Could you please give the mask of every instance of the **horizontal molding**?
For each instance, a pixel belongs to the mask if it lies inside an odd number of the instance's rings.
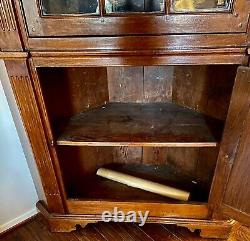
[[[162,65],[195,65],[218,64],[247,64],[248,58],[246,54],[241,53],[239,54],[194,54],[196,55],[187,54],[180,56],[176,55],[148,56],[110,56],[97,56],[67,57],[33,57],[35,67],[88,67],[111,66],[138,66],[145,65],[149,66]]]
[[[31,52],[37,51],[73,51],[99,52],[110,53],[121,52],[129,52],[154,51],[154,54],[159,54],[170,50],[175,52],[188,51],[203,51],[208,52],[214,49],[227,48],[226,52],[235,52],[240,47],[245,48],[245,53],[247,46],[247,33],[239,33],[237,34],[184,34],[178,35],[174,34],[168,35],[152,36],[148,35],[142,36],[106,36],[74,38],[70,37],[64,38],[29,38],[28,43],[28,47]]]
[[[19,58],[24,59],[28,57],[28,53],[26,52],[0,52],[0,59],[15,59]]]

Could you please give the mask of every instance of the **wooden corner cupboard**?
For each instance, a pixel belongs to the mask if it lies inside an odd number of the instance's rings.
[[[112,211],[116,207],[122,211],[150,211],[147,222],[170,224],[187,227],[192,231],[199,230],[202,237],[227,238],[235,219],[250,226],[250,75],[248,45],[250,0],[95,0],[0,0],[0,57],[4,62],[36,160],[45,196],[36,206],[47,219],[53,232],[68,232],[86,224],[101,221],[102,211]],[[178,201],[137,189],[96,176],[96,172],[101,166],[192,192],[189,201]]]

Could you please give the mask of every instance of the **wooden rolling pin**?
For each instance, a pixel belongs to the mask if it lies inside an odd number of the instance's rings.
[[[189,199],[190,193],[185,191],[181,190],[171,187],[157,183],[140,178],[135,177],[130,175],[121,173],[119,172],[104,168],[99,168],[96,174],[99,176],[118,182],[132,187],[137,188],[154,193],[164,196],[183,201],[187,201]]]

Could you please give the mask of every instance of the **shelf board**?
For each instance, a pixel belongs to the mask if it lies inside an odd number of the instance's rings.
[[[147,104],[135,103],[110,103],[78,114],[72,117],[60,131],[61,134],[57,140],[57,145],[80,146],[147,146],[170,147],[216,147],[221,136],[223,124],[223,122],[207,116],[190,109],[171,103],[151,103]]]

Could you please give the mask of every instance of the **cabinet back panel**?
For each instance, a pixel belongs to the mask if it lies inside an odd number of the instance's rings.
[[[135,102],[139,103],[160,102],[174,102],[183,106],[191,108],[218,119],[225,120],[228,108],[235,77],[237,66],[224,66],[156,66],[134,67],[108,67],[107,73],[108,75],[109,97],[110,102]]]
[[[167,102],[174,102],[183,106],[188,107],[218,119],[225,120],[227,112],[235,77],[237,66],[221,66],[164,66],[118,67],[56,68],[39,68],[38,72],[46,105],[47,110],[52,123],[64,118],[69,118],[82,111],[102,105],[108,102],[134,102],[138,103]]]
[[[109,67],[107,68],[109,88],[110,102],[134,102],[139,103],[162,102],[167,102],[172,101],[173,74],[174,66],[147,66],[145,67]]]
[[[184,66],[176,67],[174,72],[173,93],[173,102],[196,110],[218,119],[225,120],[226,118],[230,100],[236,74],[237,66],[231,66],[227,65],[223,66],[216,66],[212,65],[210,66]]]

